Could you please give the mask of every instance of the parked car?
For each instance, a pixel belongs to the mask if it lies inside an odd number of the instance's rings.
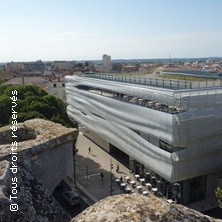
[[[69,204],[73,206],[77,206],[80,205],[80,198],[78,194],[73,191],[67,191],[63,193],[63,197],[65,198],[68,203],[69,201]]]

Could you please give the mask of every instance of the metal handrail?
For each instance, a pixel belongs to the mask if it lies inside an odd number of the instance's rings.
[[[222,82],[221,80],[213,81],[201,81],[195,81],[177,80],[158,78],[139,77],[133,76],[125,76],[106,74],[98,74],[95,73],[91,74],[84,74],[85,77],[99,79],[107,80],[112,81],[116,81],[128,83],[132,83],[142,85],[158,87],[162,88],[173,89],[182,89],[209,88],[213,88],[217,87],[222,86]]]

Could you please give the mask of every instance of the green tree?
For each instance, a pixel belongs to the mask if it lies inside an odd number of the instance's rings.
[[[62,100],[58,98],[48,94],[47,92],[40,88],[36,86],[32,85],[18,86],[5,85],[0,87],[0,126],[8,125],[11,121],[12,106],[12,102],[10,98],[13,95],[11,94],[12,90],[17,90],[18,93],[15,110],[18,112],[18,116],[17,121],[22,122],[28,120],[28,119],[39,118],[47,119],[55,122],[60,123],[68,127],[77,127],[69,120],[66,110],[66,104]]]
[[[217,188],[215,192],[218,199],[220,208],[222,208],[222,188],[218,187]]]
[[[25,112],[19,112],[18,115],[17,121],[20,122],[21,122],[31,119],[35,118],[39,118],[46,119],[41,113],[34,111],[32,111],[27,113]]]
[[[9,119],[11,115],[11,106],[12,106],[10,97],[4,94],[0,96],[0,124],[3,126],[9,124]]]
[[[0,78],[0,84],[4,83],[4,80]]]

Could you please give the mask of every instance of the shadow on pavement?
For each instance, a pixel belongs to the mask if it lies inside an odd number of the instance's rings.
[[[63,194],[66,191],[70,191],[71,189],[66,183],[65,181],[61,181],[60,183],[55,189],[52,195],[66,212],[72,217],[74,217],[80,213],[89,206],[84,202],[84,200],[80,198],[80,204],[76,206],[71,206],[70,203],[65,200]]]
[[[124,192],[118,185],[115,181],[115,177],[111,172],[104,169],[103,169],[99,163],[97,163],[91,159],[86,157],[86,158],[78,154],[76,154],[76,175],[77,181],[85,190],[91,196],[98,200],[102,199],[108,196],[110,196],[111,192],[111,188],[112,190],[112,194],[114,195],[124,193]],[[103,175],[104,176],[102,180],[101,176],[101,171]],[[112,169],[113,172],[116,169]]]

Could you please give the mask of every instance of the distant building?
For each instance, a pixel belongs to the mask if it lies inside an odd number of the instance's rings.
[[[76,63],[77,62],[71,61],[55,61],[53,64],[53,69],[56,70],[71,70],[75,67]]]
[[[122,69],[124,72],[135,72],[139,70],[139,65],[124,65]]]
[[[206,64],[203,68],[204,71],[213,72],[217,71],[216,70],[216,67],[211,66],[207,65]]]
[[[207,59],[206,62],[208,64],[212,64],[213,62],[213,60],[211,59]]]
[[[42,88],[48,87],[47,86],[48,80],[45,79],[41,77],[25,77],[21,76],[23,77],[15,77],[3,83],[3,84],[8,85],[24,85],[33,84],[38,86]]]
[[[22,68],[23,70],[25,66],[24,63],[20,62],[9,62],[11,63],[7,63],[5,67],[6,69],[6,71],[11,72],[18,72],[22,70]]]
[[[11,72],[6,72],[5,69],[4,70],[0,72],[0,77],[2,80],[6,80],[6,81],[13,78],[14,76],[15,75]]]
[[[122,70],[122,64],[120,63],[113,63],[112,66],[112,71],[117,72],[121,72]]]
[[[191,66],[192,63],[187,61],[188,62],[184,62],[184,66]]]
[[[45,76],[43,77],[49,80],[53,77],[53,75],[52,71],[45,70],[42,75]]]
[[[58,97],[65,102],[66,100],[65,84],[64,78],[60,79],[60,77],[58,77],[58,79],[51,82],[48,82],[48,90],[47,88],[48,93],[54,96],[57,96]]]
[[[95,67],[95,72],[101,73],[99,72],[105,72],[103,70],[103,66],[95,64],[94,69]]]
[[[104,53],[102,63],[104,73],[105,72],[109,72],[113,69],[112,68],[111,56],[105,54]]]
[[[149,69],[149,66],[145,65],[140,65],[139,68],[139,72],[142,73],[148,73]]]
[[[45,68],[45,64],[40,60],[35,61],[37,62],[11,62],[6,64],[5,68],[6,72],[12,72],[16,74],[20,74],[22,73],[27,75],[32,74],[42,74]]]
[[[175,68],[179,66],[173,63],[168,63],[170,64],[167,64],[163,67],[166,68]]]
[[[25,62],[24,65],[24,71],[29,72],[37,71],[42,73],[43,72],[45,68],[45,64],[40,60],[35,61],[37,62]]]

